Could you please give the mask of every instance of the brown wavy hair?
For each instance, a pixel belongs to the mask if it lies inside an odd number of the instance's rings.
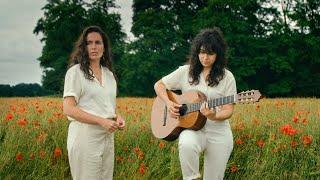
[[[204,29],[199,32],[194,39],[192,43],[187,64],[190,64],[189,76],[190,78],[189,83],[191,85],[195,84],[195,85],[199,84],[200,73],[203,71],[203,67],[199,59],[200,48],[201,49],[203,48],[205,52],[209,54],[216,53],[216,59],[213,65],[207,78],[208,86],[212,87],[218,85],[220,80],[222,80],[225,74],[225,70],[227,63],[226,55],[227,45],[222,33],[220,29],[216,27],[212,28]]]
[[[104,67],[107,67],[114,75],[115,77],[115,74],[112,63],[112,58],[111,47],[110,42],[108,36],[104,33],[100,27],[96,26],[90,26],[86,28],[85,28],[75,44],[74,50],[71,54],[70,59],[70,63],[69,67],[71,67],[76,64],[80,64],[80,68],[84,73],[85,77],[90,80],[93,80],[94,78],[92,69],[90,68],[90,64],[87,47],[87,38],[88,34],[94,32],[99,33],[102,38],[104,46],[104,51],[103,55],[100,60],[100,65]]]

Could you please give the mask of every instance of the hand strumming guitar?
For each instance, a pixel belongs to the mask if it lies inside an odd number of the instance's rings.
[[[169,100],[169,101],[166,102],[167,109],[168,113],[169,111],[170,117],[174,118],[178,118],[180,116],[179,112],[179,108],[183,105],[181,105]]]

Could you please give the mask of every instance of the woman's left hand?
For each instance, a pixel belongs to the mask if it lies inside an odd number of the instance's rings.
[[[216,112],[215,108],[210,108],[209,109],[208,104],[209,103],[206,102],[202,103],[202,104],[200,108],[200,112],[205,116],[210,119],[215,119],[216,113]]]
[[[123,117],[118,114],[116,118],[116,121],[119,125],[118,129],[121,130],[123,130],[125,127],[125,120],[122,118]]]

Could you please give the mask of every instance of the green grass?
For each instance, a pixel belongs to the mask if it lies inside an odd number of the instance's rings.
[[[236,105],[234,114],[230,122],[232,127],[234,138],[234,147],[225,175],[225,179],[320,179],[320,100],[313,98],[290,98],[285,99],[264,99],[256,104]],[[51,98],[0,98],[0,179],[71,179],[66,148],[66,142],[68,122],[66,118],[62,113],[62,98]],[[114,179],[181,179],[180,163],[178,157],[177,141],[173,142],[167,142],[157,139],[152,136],[150,125],[150,115],[152,103],[152,98],[118,98],[117,103],[117,111],[126,119],[127,127],[124,131],[116,131],[115,142],[116,155]],[[289,136],[288,131],[284,130],[285,125],[289,125],[293,130]],[[62,154],[54,153],[56,148],[61,150]]]

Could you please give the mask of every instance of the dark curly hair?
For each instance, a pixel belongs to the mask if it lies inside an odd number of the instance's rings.
[[[189,76],[190,78],[189,83],[197,85],[199,82],[200,73],[202,72],[203,68],[199,58],[200,49],[204,49],[205,52],[209,54],[216,53],[216,59],[209,74],[207,78],[208,86],[212,87],[218,85],[220,80],[222,80],[225,74],[225,69],[227,64],[226,53],[227,45],[222,33],[220,29],[216,27],[212,28],[204,29],[199,32],[196,36],[192,42],[189,56],[187,64],[190,64]]]
[[[92,69],[90,68],[90,64],[87,47],[87,42],[86,42],[88,34],[94,32],[99,33],[101,36],[103,41],[104,47],[104,52],[102,58],[101,56],[100,64],[101,66],[106,67],[115,75],[115,74],[112,63],[112,59],[110,43],[109,39],[105,33],[104,33],[100,27],[96,26],[88,26],[90,27],[85,28],[75,44],[74,50],[71,54],[70,59],[70,63],[69,67],[71,67],[76,64],[80,64],[80,68],[84,73],[86,78],[90,80],[93,80],[94,78]]]

